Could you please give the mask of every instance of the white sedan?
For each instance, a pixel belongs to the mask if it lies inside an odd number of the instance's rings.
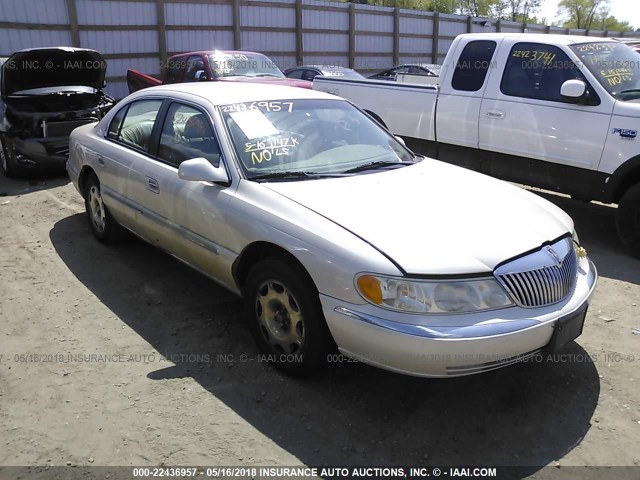
[[[596,270],[577,240],[572,220],[556,206],[527,191],[471,171],[414,155],[397,139],[348,101],[317,91],[278,86],[198,83],[154,87],[135,93],[118,104],[101,122],[76,129],[71,136],[68,173],[85,201],[90,228],[99,241],[111,242],[125,229],[164,250],[246,299],[249,327],[261,351],[280,368],[294,374],[307,374],[343,355],[386,369],[416,376],[455,376],[482,372],[517,362],[536,354],[558,350],[581,334],[589,299],[596,282]]]

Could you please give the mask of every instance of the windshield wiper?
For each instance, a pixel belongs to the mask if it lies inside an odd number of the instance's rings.
[[[289,179],[314,178],[328,178],[349,176],[348,174],[342,173],[320,173],[316,172],[294,171],[282,171],[278,172],[274,172],[256,175],[249,178],[249,180]]]
[[[369,163],[352,168],[344,171],[343,173],[349,174],[350,173],[355,173],[363,171],[383,168],[387,168],[397,166],[401,166],[412,165],[416,162],[410,161],[374,161]]]
[[[618,91],[618,95],[622,94],[633,93],[640,93],[640,88],[635,88],[637,89],[631,89],[623,90],[619,92]]]

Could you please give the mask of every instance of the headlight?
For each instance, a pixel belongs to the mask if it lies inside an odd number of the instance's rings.
[[[356,283],[359,293],[369,302],[376,305],[394,310],[410,313],[435,314],[456,313],[464,313],[501,308],[514,305],[502,286],[493,278],[449,281],[409,280],[401,278],[385,277],[374,275],[364,274],[356,277]]]

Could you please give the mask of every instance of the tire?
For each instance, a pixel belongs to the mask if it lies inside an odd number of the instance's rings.
[[[104,203],[102,199],[99,180],[95,175],[92,174],[86,178],[84,186],[84,192],[85,206],[88,222],[95,237],[102,243],[109,244],[114,243],[120,239],[122,235],[123,229],[113,218]]]
[[[297,376],[307,376],[323,368],[327,363],[327,356],[336,349],[322,312],[317,289],[306,273],[299,267],[287,263],[287,259],[269,258],[261,261],[250,270],[244,291],[247,305],[250,330],[260,350],[275,367],[289,374]]]
[[[618,234],[622,242],[633,256],[640,259],[640,182],[629,188],[624,194],[619,202],[616,219]]]
[[[5,177],[11,178],[16,176],[15,168],[12,162],[12,159],[8,148],[5,147],[5,140],[0,137],[0,164]]]

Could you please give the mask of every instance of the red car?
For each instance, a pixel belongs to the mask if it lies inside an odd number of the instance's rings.
[[[147,87],[173,83],[208,81],[236,81],[285,85],[310,89],[313,82],[286,78],[273,61],[260,53],[240,51],[220,51],[216,50],[185,53],[173,56],[163,65],[162,80],[135,70],[127,70],[127,82],[130,93]]]

